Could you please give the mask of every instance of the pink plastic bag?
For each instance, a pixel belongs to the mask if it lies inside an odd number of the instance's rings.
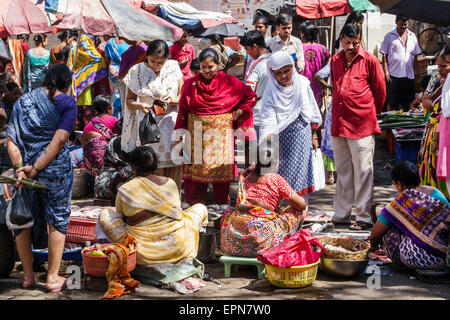
[[[295,233],[289,238],[277,246],[263,251],[256,258],[263,263],[282,268],[288,268],[292,266],[299,266],[311,264],[317,262],[325,250],[324,248],[318,239],[311,236],[311,234],[304,230],[300,230]],[[311,245],[316,245],[321,248],[321,252],[313,251]]]

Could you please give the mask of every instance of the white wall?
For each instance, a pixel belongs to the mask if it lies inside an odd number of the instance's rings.
[[[395,15],[387,14],[382,14],[379,12],[369,12],[364,14],[366,18],[363,25],[364,26],[363,35],[364,40],[366,44],[366,49],[373,54],[375,49],[379,50],[383,41],[385,35],[392,30],[395,26]],[[336,36],[338,36],[348,15],[336,17]],[[381,56],[378,57],[381,59]]]

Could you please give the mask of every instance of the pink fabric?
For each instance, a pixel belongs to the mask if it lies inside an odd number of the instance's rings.
[[[44,4],[37,5],[31,1],[27,0],[2,0],[0,2],[1,22],[2,28],[5,28],[9,35],[30,34],[47,33],[51,33],[51,27],[49,27],[45,13],[42,9]]]
[[[184,80],[193,76],[190,69],[190,65],[192,61],[195,57],[195,50],[193,46],[189,44],[186,44],[184,49],[177,43],[174,43],[170,48],[169,47],[171,59],[181,62],[186,56],[189,60],[189,61],[181,70],[182,73],[184,77],[183,81]]]
[[[105,124],[110,130],[114,131],[114,127],[116,123],[119,119],[113,116],[107,115],[106,115],[101,118],[95,117],[95,119],[99,120]],[[85,127],[83,131],[83,134],[86,134],[88,132],[95,132],[100,133],[92,124],[90,121]]]
[[[323,89],[322,85],[314,79],[314,75],[325,66],[327,62],[330,57],[330,54],[326,47],[321,44],[316,43],[312,44],[306,44],[302,43],[305,60],[305,69],[300,73],[309,79],[310,85],[312,89],[317,103],[319,107],[322,105]]]
[[[295,192],[284,178],[277,174],[265,174],[259,183],[251,183],[245,180],[246,185],[245,186],[246,190],[247,200],[253,200],[264,204],[270,207],[273,212],[278,206],[280,198],[286,199],[287,200],[291,199]]]
[[[101,0],[68,0],[67,9],[65,14],[61,21],[57,22],[55,26],[61,29],[67,29],[82,30],[89,34],[101,36],[107,34],[111,35],[115,33],[115,23],[102,4]]]
[[[446,177],[450,177],[450,118],[441,117],[438,128],[437,127],[437,132],[439,132],[439,153],[437,159],[437,177],[441,180],[446,181]]]

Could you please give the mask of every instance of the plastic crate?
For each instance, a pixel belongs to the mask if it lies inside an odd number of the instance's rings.
[[[421,140],[417,140],[412,141],[396,141],[396,160],[397,162],[404,161],[409,161],[417,165],[417,159],[418,153],[420,149],[421,144]]]
[[[71,217],[69,221],[68,230],[66,236],[66,242],[84,243],[87,241],[95,242],[97,240],[95,232],[96,220],[83,218],[79,218]]]

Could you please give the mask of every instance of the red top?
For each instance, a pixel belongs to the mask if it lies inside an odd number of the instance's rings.
[[[278,206],[280,198],[290,200],[295,193],[295,192],[284,178],[277,174],[265,174],[259,183],[250,183],[247,179],[245,180],[246,186],[246,196],[247,200],[254,200],[263,203],[268,206],[274,211]]]
[[[351,12],[352,10],[347,0],[320,1],[318,0],[304,0],[300,1],[296,0],[296,14],[304,18],[311,19],[317,19],[325,17],[330,17],[342,15]]]
[[[95,117],[92,119],[99,121],[112,131],[114,131],[114,129],[116,122],[120,120],[116,117],[108,115],[106,115],[101,118],[97,117]],[[101,134],[97,128],[93,125],[92,120],[84,127],[83,134],[93,131]]]
[[[185,81],[181,94],[179,102],[179,109],[175,129],[187,129],[188,114],[193,113],[199,115],[215,115],[229,113],[239,108],[244,112],[233,124],[234,129],[240,128],[244,130],[253,130],[253,108],[256,103],[256,94],[251,88],[235,77],[226,73],[219,71],[215,77],[208,82],[201,73]]]
[[[332,136],[358,139],[366,137],[374,133],[381,133],[376,116],[377,113],[381,113],[386,96],[386,90],[384,74],[380,63],[376,57],[363,49],[361,47],[348,68],[346,68],[346,62],[344,49],[331,58],[331,74],[333,86],[332,105],[333,103],[331,133]]]
[[[187,77],[188,78],[192,77],[192,74],[190,69],[190,65],[195,56],[195,50],[193,46],[189,44],[186,43],[185,48],[184,50],[176,41],[169,49],[171,58],[171,59],[175,60],[179,62],[181,62],[186,56],[189,60],[189,61],[181,70],[185,81]]]

